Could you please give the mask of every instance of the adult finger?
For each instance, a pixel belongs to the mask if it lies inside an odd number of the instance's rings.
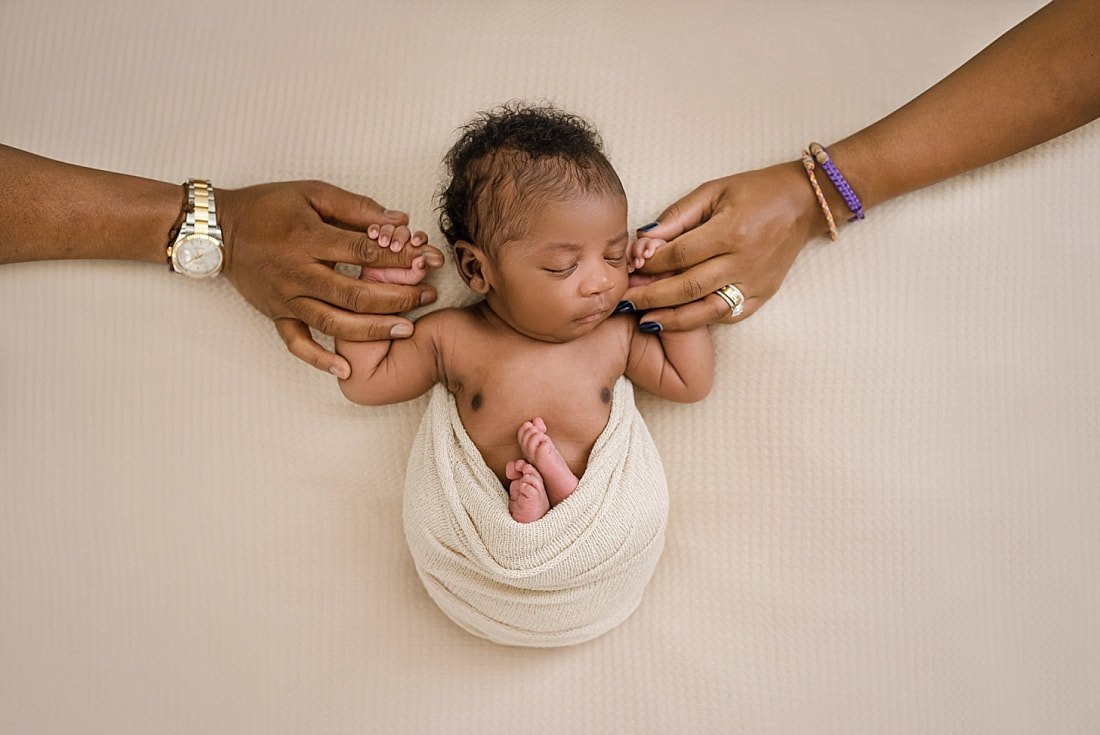
[[[319,301],[305,297],[299,297],[290,302],[290,308],[299,321],[327,335],[351,341],[373,341],[409,337],[413,330],[411,321],[402,317],[386,313],[372,313],[359,314],[335,308]],[[378,286],[385,286],[390,284],[367,284]]]
[[[655,322],[661,326],[661,331],[684,331],[714,323],[732,323],[742,320],[751,314],[756,308],[756,299],[746,299],[743,312],[737,317],[731,317],[731,310],[728,303],[716,294],[711,293],[702,299],[672,308],[657,309],[645,313],[641,318],[641,324]]]
[[[275,323],[276,329],[290,353],[296,357],[320,370],[342,377],[350,376],[350,366],[346,359],[339,355],[329,351],[324,348],[314,340],[307,326],[302,322],[291,319],[276,319]]]
[[[699,300],[729,282],[728,276],[723,276],[723,257],[708,259],[692,269],[653,281],[647,284],[629,287],[622,298],[633,303],[637,310],[646,310],[679,305]]]
[[[302,277],[303,295],[350,312],[388,314],[406,311],[435,301],[437,295],[434,287],[428,284],[403,284],[398,277],[391,282],[367,281],[340,273],[320,263],[311,266]],[[392,269],[397,273],[405,273],[406,269]],[[389,268],[381,272],[390,272]]]
[[[707,220],[714,209],[717,193],[710,185],[713,182],[707,182],[672,204],[664,210],[655,222],[638,229],[639,233],[646,236],[670,241]]]
[[[404,212],[387,209],[371,198],[348,191],[325,182],[310,182],[307,197],[311,205],[326,222],[335,223],[363,231],[371,224],[403,225],[408,223],[408,216]]]
[[[669,271],[682,271],[698,265],[708,260],[727,253],[729,248],[721,234],[722,228],[717,225],[718,220],[710,220],[696,228],[688,231],[656,250],[640,269],[644,273],[661,273]]]

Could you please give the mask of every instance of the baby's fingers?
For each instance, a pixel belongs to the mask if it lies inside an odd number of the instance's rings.
[[[427,236],[423,231],[418,231],[414,233],[406,226],[399,226],[394,231],[390,239],[389,246],[390,250],[394,252],[400,252],[407,243],[414,247],[418,247],[427,243]]]
[[[377,225],[379,224],[370,224],[367,229],[367,234],[370,239],[377,241],[378,245],[383,248],[389,247],[395,252],[400,251],[400,247],[395,248],[391,247],[391,242],[395,232],[398,228],[391,224]]]

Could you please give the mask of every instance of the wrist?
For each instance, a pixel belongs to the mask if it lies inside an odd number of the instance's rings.
[[[829,155],[843,173],[845,178],[853,190],[857,192],[865,213],[870,208],[895,195],[883,192],[890,188],[887,178],[891,166],[880,156],[866,154],[856,138],[849,138],[828,146]],[[839,218],[846,222],[853,213],[830,180],[825,194],[832,206],[835,201]]]
[[[166,239],[181,212],[181,187],[176,184],[122,175],[111,175],[103,180],[102,188],[104,192],[110,191],[110,199],[120,203],[114,225],[101,216],[92,215],[88,224],[93,229],[99,221],[102,250],[90,257],[164,263]]]
[[[801,235],[797,238],[802,244],[816,236],[830,234],[830,228],[814,190],[808,180],[807,173],[802,160],[780,165],[790,182],[786,190],[790,192],[789,205],[795,214],[791,219],[794,228]],[[831,209],[833,203],[828,192],[821,187]]]

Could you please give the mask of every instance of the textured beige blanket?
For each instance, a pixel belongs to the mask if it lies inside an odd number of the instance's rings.
[[[616,383],[610,418],[593,449],[586,471],[574,493],[535,523],[520,524],[509,515],[506,492],[463,428],[453,396],[441,385],[435,385],[409,459],[404,502],[405,534],[420,576],[432,598],[448,616],[467,631],[502,644],[542,647],[572,645],[601,635],[620,623],[636,609],[663,549],[668,513],[668,492],[661,460],[645,423],[635,407],[632,384],[624,377]]]
[[[718,369],[711,395],[693,406],[634,397],[660,452],[671,495],[665,548],[639,608],[618,628],[583,645],[548,649],[496,645],[462,631],[423,593],[401,527],[404,470],[428,397],[388,407],[353,406],[326,375],[291,357],[273,327],[226,280],[198,283],[174,277],[162,263],[47,263],[0,266],[0,626],[0,735],[303,735],[609,735],[937,735],[1096,734],[1100,710],[1100,122],[1011,159],[871,209],[865,220],[807,244],[778,293],[747,321],[713,328]],[[194,0],[0,1],[0,141],[64,160],[173,181],[206,176],[225,189],[276,179],[323,178],[403,210],[441,246],[432,199],[452,133],[477,111],[514,98],[551,100],[597,124],[630,198],[630,227],[641,226],[704,180],[796,159],[809,141],[835,142],[904,104],[1039,6],[1044,0],[975,0],[968,2],[638,0],[401,0]],[[451,262],[432,275],[441,307],[463,306],[472,296]]]

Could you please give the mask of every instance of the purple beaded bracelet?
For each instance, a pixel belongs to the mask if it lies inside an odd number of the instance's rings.
[[[843,198],[846,204],[854,216],[849,221],[861,220],[865,217],[861,202],[843,175],[839,171],[824,147],[817,143],[810,143],[809,152],[825,172]]]

